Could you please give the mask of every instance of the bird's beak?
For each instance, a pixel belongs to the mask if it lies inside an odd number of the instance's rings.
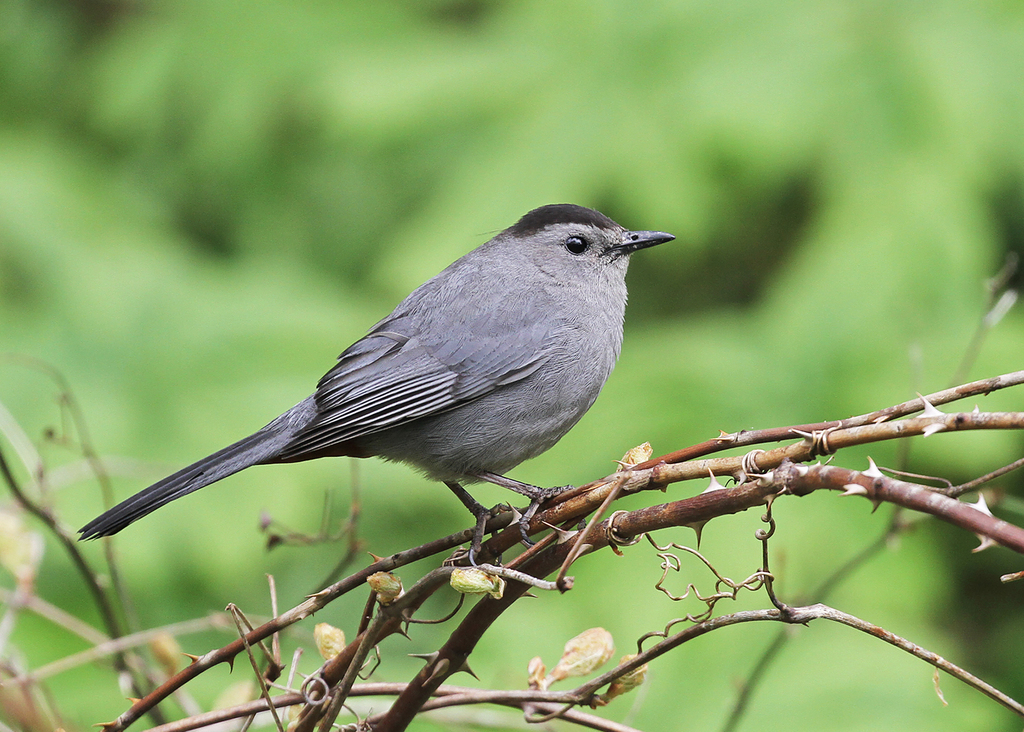
[[[668,233],[656,231],[627,231],[622,234],[622,239],[620,243],[614,247],[612,251],[618,256],[630,254],[638,250],[658,245],[675,239],[674,235]]]

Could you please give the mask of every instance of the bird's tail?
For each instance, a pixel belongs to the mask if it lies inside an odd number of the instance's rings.
[[[273,461],[275,457],[290,440],[292,434],[286,413],[259,431],[163,479],[108,510],[84,526],[79,531],[81,539],[91,539],[115,534],[133,522],[147,515],[165,504],[256,464]]]

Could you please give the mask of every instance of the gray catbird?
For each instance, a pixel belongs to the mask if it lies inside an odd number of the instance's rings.
[[[97,517],[80,530],[83,540],[113,534],[167,503],[253,465],[299,461],[326,456],[382,457],[410,464],[448,485],[478,520],[473,549],[478,549],[488,512],[460,486],[465,482],[489,481],[532,498],[530,514],[557,489],[544,490],[503,476],[506,471],[552,447],[593,404],[619,356],[627,292],[624,278],[631,253],[675,238],[658,231],[628,231],[598,211],[567,203],[539,207],[416,289],[387,317],[341,354],[336,365],[321,379],[314,394],[251,435],[159,481]]]

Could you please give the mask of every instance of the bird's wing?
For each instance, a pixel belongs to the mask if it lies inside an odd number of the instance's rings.
[[[510,323],[507,315],[475,316],[472,323],[453,323],[447,332],[429,339],[415,335],[416,323],[402,317],[386,320],[341,355],[337,364],[320,381],[314,397],[318,415],[294,437],[278,458],[291,461],[305,454],[328,450],[331,446],[433,414],[443,412],[480,397],[499,387],[528,377],[548,359],[548,328],[544,318],[532,318],[528,312]]]

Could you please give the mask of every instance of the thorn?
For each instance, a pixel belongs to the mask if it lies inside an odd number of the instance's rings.
[[[927,437],[938,432],[946,430],[945,424],[941,423],[933,423],[923,428],[922,433],[922,437]]]
[[[921,399],[924,405],[923,411],[921,415],[922,417],[937,418],[944,418],[945,414],[939,410],[933,405],[922,395],[919,392],[918,395]]]
[[[129,702],[133,705],[134,705],[140,702],[142,698],[130,697],[126,697]]]
[[[434,668],[427,680],[425,685],[428,685],[436,679],[442,678],[447,675],[450,664],[449,659],[443,658],[435,664]]]
[[[468,659],[466,658],[460,666],[452,671],[452,674],[463,672],[468,674],[475,679],[479,681],[479,677],[473,672],[468,663]]]
[[[373,559],[375,563],[381,561],[383,558],[370,552],[367,552]]]
[[[972,553],[978,553],[998,544],[992,539],[992,538],[978,534],[976,534],[980,541],[980,545],[972,549]]]
[[[972,410],[972,414],[980,414],[980,409],[978,405],[976,404]]]
[[[720,432],[719,436],[715,438],[717,442],[724,443],[728,443],[736,441],[736,435],[733,433],[728,433],[720,429],[719,432]]]
[[[553,530],[557,536],[556,543],[559,545],[565,543],[574,537],[580,532],[576,529],[571,531],[563,529],[546,522],[541,522],[546,526]]]
[[[198,662],[198,661],[200,657],[192,654],[187,653],[183,653],[183,655],[190,659],[190,665],[195,663]]]
[[[978,502],[974,503],[965,502],[966,504],[979,511],[991,517],[994,517],[988,506],[983,493],[979,492]]]
[[[421,654],[414,653],[410,654],[407,654],[408,656],[421,659],[425,661],[425,665],[430,665],[434,663],[439,656],[439,652],[435,651],[436,652]]]
[[[512,513],[512,521],[509,523],[515,524],[519,523],[523,517],[523,513],[509,503],[509,507]]]
[[[700,522],[696,522],[684,525],[695,531],[697,542],[697,549],[699,549],[700,545],[702,530],[705,525],[706,525],[707,521]]]
[[[864,471],[863,470],[863,475],[874,479],[879,478],[884,478],[884,476],[879,469],[876,464],[871,457],[868,457],[869,463],[869,469]]]
[[[702,494],[719,490],[724,490],[727,488],[719,482],[713,472],[709,471],[710,478],[710,482],[707,488],[703,492],[702,490]]]
[[[1024,571],[1017,572],[1003,575],[999,578],[1002,583],[1006,583],[1019,580],[1024,578]]]
[[[868,496],[868,490],[862,485],[855,483],[844,484],[844,492],[839,495],[844,496],[859,495]]]
[[[978,501],[975,503],[964,502],[969,506],[986,515],[995,518],[988,507],[983,493],[979,492],[978,497]],[[975,547],[971,553],[977,553],[996,545],[996,542],[991,538],[980,534],[976,534],[980,542],[979,546]]]

